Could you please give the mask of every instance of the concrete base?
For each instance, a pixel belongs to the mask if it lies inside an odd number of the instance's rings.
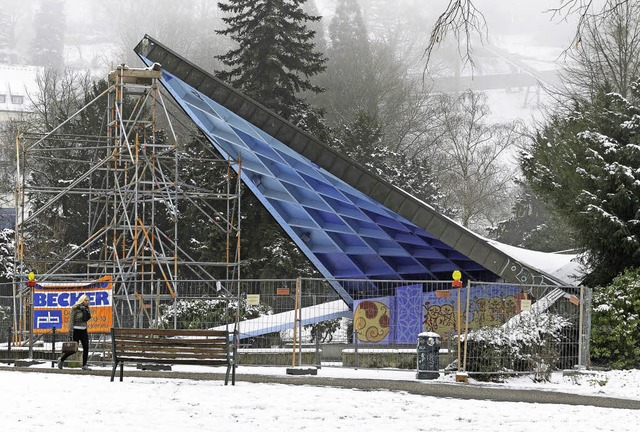
[[[28,367],[34,365],[42,364],[44,362],[42,361],[34,360],[30,360],[16,359],[14,363],[15,367]]]
[[[136,368],[140,370],[161,371],[171,371],[172,369],[171,365],[161,364],[137,364]]]
[[[466,373],[457,373],[455,377],[456,382],[464,382],[464,383],[468,382],[468,374]]]
[[[239,349],[237,355],[237,360],[238,364],[247,365],[276,365],[287,366],[292,364],[292,349],[276,348],[274,349]],[[301,360],[302,364],[310,365],[314,364],[318,361],[315,350],[304,348],[301,354]],[[296,360],[300,357],[296,356]]]
[[[588,370],[585,368],[578,368],[574,369],[566,369],[562,371],[562,373],[563,377],[568,376],[568,377],[581,376],[585,375],[588,376],[592,376],[597,374],[597,371],[593,370]]]
[[[310,367],[295,367],[287,368],[286,370],[286,374],[289,375],[317,375],[317,368],[314,366]]]
[[[416,375],[416,379],[435,379],[439,378],[439,373],[436,371],[417,371]]]

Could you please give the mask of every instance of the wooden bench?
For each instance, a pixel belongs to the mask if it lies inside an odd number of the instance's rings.
[[[155,329],[111,328],[113,366],[110,381],[114,381],[117,366],[120,365],[120,381],[123,381],[123,368],[124,362],[143,364],[147,363],[158,364],[176,364],[217,366],[226,365],[225,385],[228,385],[230,371],[232,375],[232,385],[235,385],[235,371],[236,367],[233,352],[233,346],[230,340],[228,331],[208,330],[177,330]]]

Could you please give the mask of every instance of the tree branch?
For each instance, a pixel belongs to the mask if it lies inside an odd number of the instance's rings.
[[[473,68],[474,64],[472,55],[473,49],[471,40],[474,33],[479,35],[481,43],[486,40],[488,35],[486,19],[480,10],[475,7],[473,0],[450,0],[446,9],[438,18],[431,32],[428,45],[423,55],[426,59],[426,66],[428,64],[434,49],[451,33],[458,42],[458,50],[465,64],[469,63]],[[464,44],[464,50],[461,49]]]

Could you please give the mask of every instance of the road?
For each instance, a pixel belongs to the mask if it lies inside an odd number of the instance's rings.
[[[504,402],[519,402],[549,404],[580,405],[608,408],[640,410],[640,400],[635,400],[600,396],[580,395],[561,392],[524,389],[498,388],[466,383],[444,383],[425,380],[384,380],[323,377],[321,368],[316,375],[272,375],[236,373],[236,382],[263,383],[274,383],[292,385],[306,385],[353,389],[368,391],[378,390],[401,391],[413,394],[445,398],[485,400]],[[204,380],[224,380],[224,373],[214,373],[126,370],[124,376],[125,381],[128,377],[138,377]],[[3,369],[32,373],[88,374],[103,376],[108,380],[111,374],[111,370],[99,369],[85,372],[80,370],[72,369],[14,367]],[[118,385],[118,374],[113,385]]]

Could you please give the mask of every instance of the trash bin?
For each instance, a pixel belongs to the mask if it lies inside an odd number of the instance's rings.
[[[416,379],[437,379],[439,376],[439,361],[440,337],[437,333],[429,332],[423,332],[418,335],[417,348],[417,368]]]

